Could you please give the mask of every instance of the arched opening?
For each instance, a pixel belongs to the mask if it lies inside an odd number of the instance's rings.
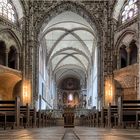
[[[0,84],[1,82],[0,87],[0,99],[3,100],[10,100],[14,99],[14,98],[18,93],[15,93],[15,85],[21,80],[21,76],[15,74],[4,72],[6,73],[0,73]],[[19,92],[19,90],[17,91]]]
[[[39,60],[46,59],[42,61],[44,66],[45,70],[40,72],[39,77],[39,82],[44,83],[45,87],[46,101],[49,98],[54,98],[50,100],[58,101],[54,103],[49,103],[56,107],[61,108],[65,106],[69,106],[85,108],[87,107],[91,108],[97,105],[97,93],[98,69],[97,71],[98,66],[97,51],[98,53],[97,40],[97,32],[96,28],[91,26],[84,18],[77,14],[73,12],[69,11],[64,11],[56,16],[47,24],[44,23],[42,31],[39,36],[40,42],[40,47],[44,52],[39,54]],[[63,78],[65,84],[69,81],[76,81],[74,77],[79,77],[79,86],[78,88],[67,91],[69,89],[64,89],[65,86],[58,86],[58,84]],[[70,82],[67,86],[74,86]],[[39,64],[39,69],[41,70],[41,64]],[[65,82],[64,78],[69,77]],[[90,104],[86,103],[90,100]],[[39,88],[40,92],[41,94],[41,88]],[[64,94],[60,94],[63,92]],[[66,99],[66,101],[63,100]]]
[[[80,80],[76,78],[71,77],[67,77],[69,78],[66,78],[61,81],[60,82],[58,86],[59,90],[58,95],[59,93],[58,100],[58,105],[60,109],[61,107],[61,109],[65,107],[77,107],[75,108],[79,107],[80,103],[79,100],[80,94],[79,96],[80,92],[79,93],[80,89]]]
[[[127,52],[125,48],[125,46],[122,46],[120,49],[119,54],[120,52],[120,68],[123,68],[127,66]]]
[[[6,65],[5,60],[6,62],[5,58],[6,60],[6,46],[4,41],[0,41],[0,65],[4,65],[5,66]]]
[[[13,45],[12,47],[11,45],[10,50],[8,54],[8,67],[15,69],[16,69],[17,65],[17,51],[15,47]]]
[[[137,57],[138,53],[136,43],[135,45],[135,41],[132,41],[130,44],[129,49],[130,47],[130,62],[129,60],[130,64],[131,65],[137,63]]]

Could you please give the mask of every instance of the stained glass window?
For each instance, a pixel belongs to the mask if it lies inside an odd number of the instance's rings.
[[[70,101],[74,100],[73,99],[73,95],[71,94],[69,94],[68,99]]]
[[[4,17],[13,22],[15,22],[16,18],[15,17],[15,12],[13,7],[9,0],[0,0],[0,15]]]
[[[123,10],[122,14],[121,18],[122,16],[122,23],[124,23],[126,21],[131,19],[137,15],[138,11],[138,9],[137,0],[129,0],[125,6]]]

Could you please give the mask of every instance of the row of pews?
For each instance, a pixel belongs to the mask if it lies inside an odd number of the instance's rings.
[[[80,125],[84,126],[97,127],[101,127],[118,128],[136,128],[138,129],[140,125],[140,100],[122,100],[121,96],[120,98],[119,96],[117,105],[113,105],[109,104],[108,107],[109,108],[103,108],[99,111],[97,110],[91,111],[85,116],[81,116],[80,121]]]
[[[20,128],[25,127],[23,128],[33,127],[41,127],[54,126],[56,122],[55,123],[55,118],[53,118],[50,112],[43,110],[36,111],[36,109],[34,108],[30,108],[28,104],[27,104],[24,106],[22,106],[20,102],[20,98],[18,97],[17,96],[15,100],[6,100],[8,101],[2,100],[0,102],[0,127],[5,128],[3,129],[9,128],[9,127],[13,129],[14,128]]]

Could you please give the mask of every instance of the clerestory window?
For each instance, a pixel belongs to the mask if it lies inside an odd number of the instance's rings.
[[[9,1],[11,0],[0,0],[0,15],[9,20],[13,22],[17,21],[16,20],[16,17],[15,10],[11,2]]]
[[[123,24],[124,22],[129,20],[136,16],[138,13],[138,8],[137,1],[139,0],[128,0],[128,1],[124,7],[121,15],[122,21]]]

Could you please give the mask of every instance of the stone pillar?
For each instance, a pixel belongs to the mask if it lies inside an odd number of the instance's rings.
[[[19,70],[19,53],[17,51],[16,56],[16,69]]]
[[[10,50],[6,49],[5,54],[5,66],[9,67],[8,66],[8,55],[9,51]]]
[[[114,70],[118,69],[118,65],[117,54],[118,53],[114,52],[113,61],[113,70]]]
[[[121,57],[119,52],[118,54],[117,65],[117,69],[120,69],[121,67]]]
[[[130,65],[130,48],[128,48],[126,49],[127,53],[127,66]]]

